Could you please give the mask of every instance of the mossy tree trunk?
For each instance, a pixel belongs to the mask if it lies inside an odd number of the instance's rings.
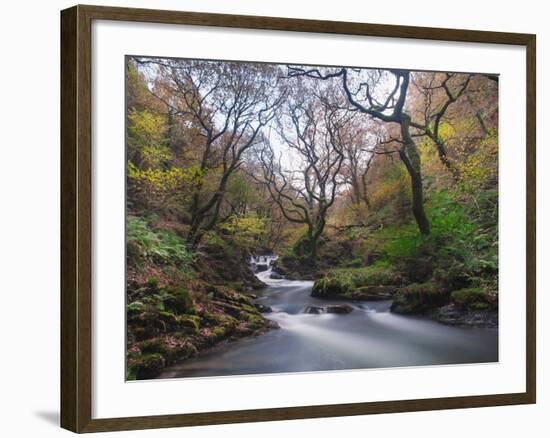
[[[399,155],[401,160],[404,164],[410,177],[412,198],[412,211],[421,234],[426,235],[430,235],[430,225],[424,209],[424,202],[423,187],[421,169],[421,159],[414,141],[409,131],[410,127],[410,118],[407,114],[403,114],[401,125],[401,134],[404,142],[403,146],[399,151]]]

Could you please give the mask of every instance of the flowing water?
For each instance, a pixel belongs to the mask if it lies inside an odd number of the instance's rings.
[[[331,370],[493,362],[498,361],[498,329],[447,326],[425,318],[394,314],[389,311],[391,301],[354,302],[321,300],[310,296],[313,282],[270,279],[272,257],[254,259],[268,269],[258,273],[257,277],[268,285],[258,295],[256,302],[271,307],[274,311],[263,316],[278,323],[280,328],[259,336],[221,344],[193,358],[167,368],[159,378],[169,378]],[[354,308],[350,314],[312,314],[304,313],[309,306],[323,306],[347,303]]]

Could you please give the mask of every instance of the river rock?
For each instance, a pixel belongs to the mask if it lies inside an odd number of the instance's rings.
[[[342,304],[340,305],[335,305],[327,306],[326,311],[327,313],[342,314],[347,314],[352,312],[353,311],[353,307],[347,304]]]
[[[285,278],[279,273],[275,271],[272,271],[270,275],[271,280],[272,279],[275,279],[280,280]]]
[[[325,312],[325,310],[323,307],[317,306],[308,306],[304,311],[304,313],[309,314],[321,314]]]
[[[254,305],[258,310],[259,312],[264,313],[270,313],[273,311],[271,307],[263,304],[258,304],[258,303]]]
[[[270,329],[280,329],[280,325],[275,321],[269,320],[267,320],[267,327]]]
[[[269,268],[269,264],[263,263],[258,263],[260,264],[256,264],[255,267],[256,272],[263,272],[268,270]]]
[[[482,310],[464,310],[452,303],[440,308],[435,315],[435,319],[444,324],[451,325],[498,328],[498,311],[486,309]]]

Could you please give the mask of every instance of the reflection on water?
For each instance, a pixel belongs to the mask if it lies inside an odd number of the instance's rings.
[[[167,368],[159,378],[231,375],[387,367],[494,362],[498,360],[498,329],[446,326],[424,318],[397,315],[389,312],[391,301],[365,302],[348,302],[354,309],[350,314],[307,314],[303,313],[308,306],[326,306],[327,302],[310,296],[312,282],[304,281],[275,280],[270,278],[271,270],[267,259],[267,270],[256,275],[269,286],[258,293],[258,302],[270,306],[274,312],[263,315],[277,322],[281,328],[257,337],[222,344],[191,359]],[[328,304],[342,304],[346,302],[332,301]]]

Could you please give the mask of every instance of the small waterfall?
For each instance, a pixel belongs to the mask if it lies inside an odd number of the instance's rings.
[[[267,284],[270,284],[276,281],[280,281],[280,279],[272,279],[271,276],[273,272],[273,265],[274,261],[278,259],[278,255],[271,254],[269,255],[265,255],[251,256],[249,263],[252,270],[255,274],[258,279]]]

